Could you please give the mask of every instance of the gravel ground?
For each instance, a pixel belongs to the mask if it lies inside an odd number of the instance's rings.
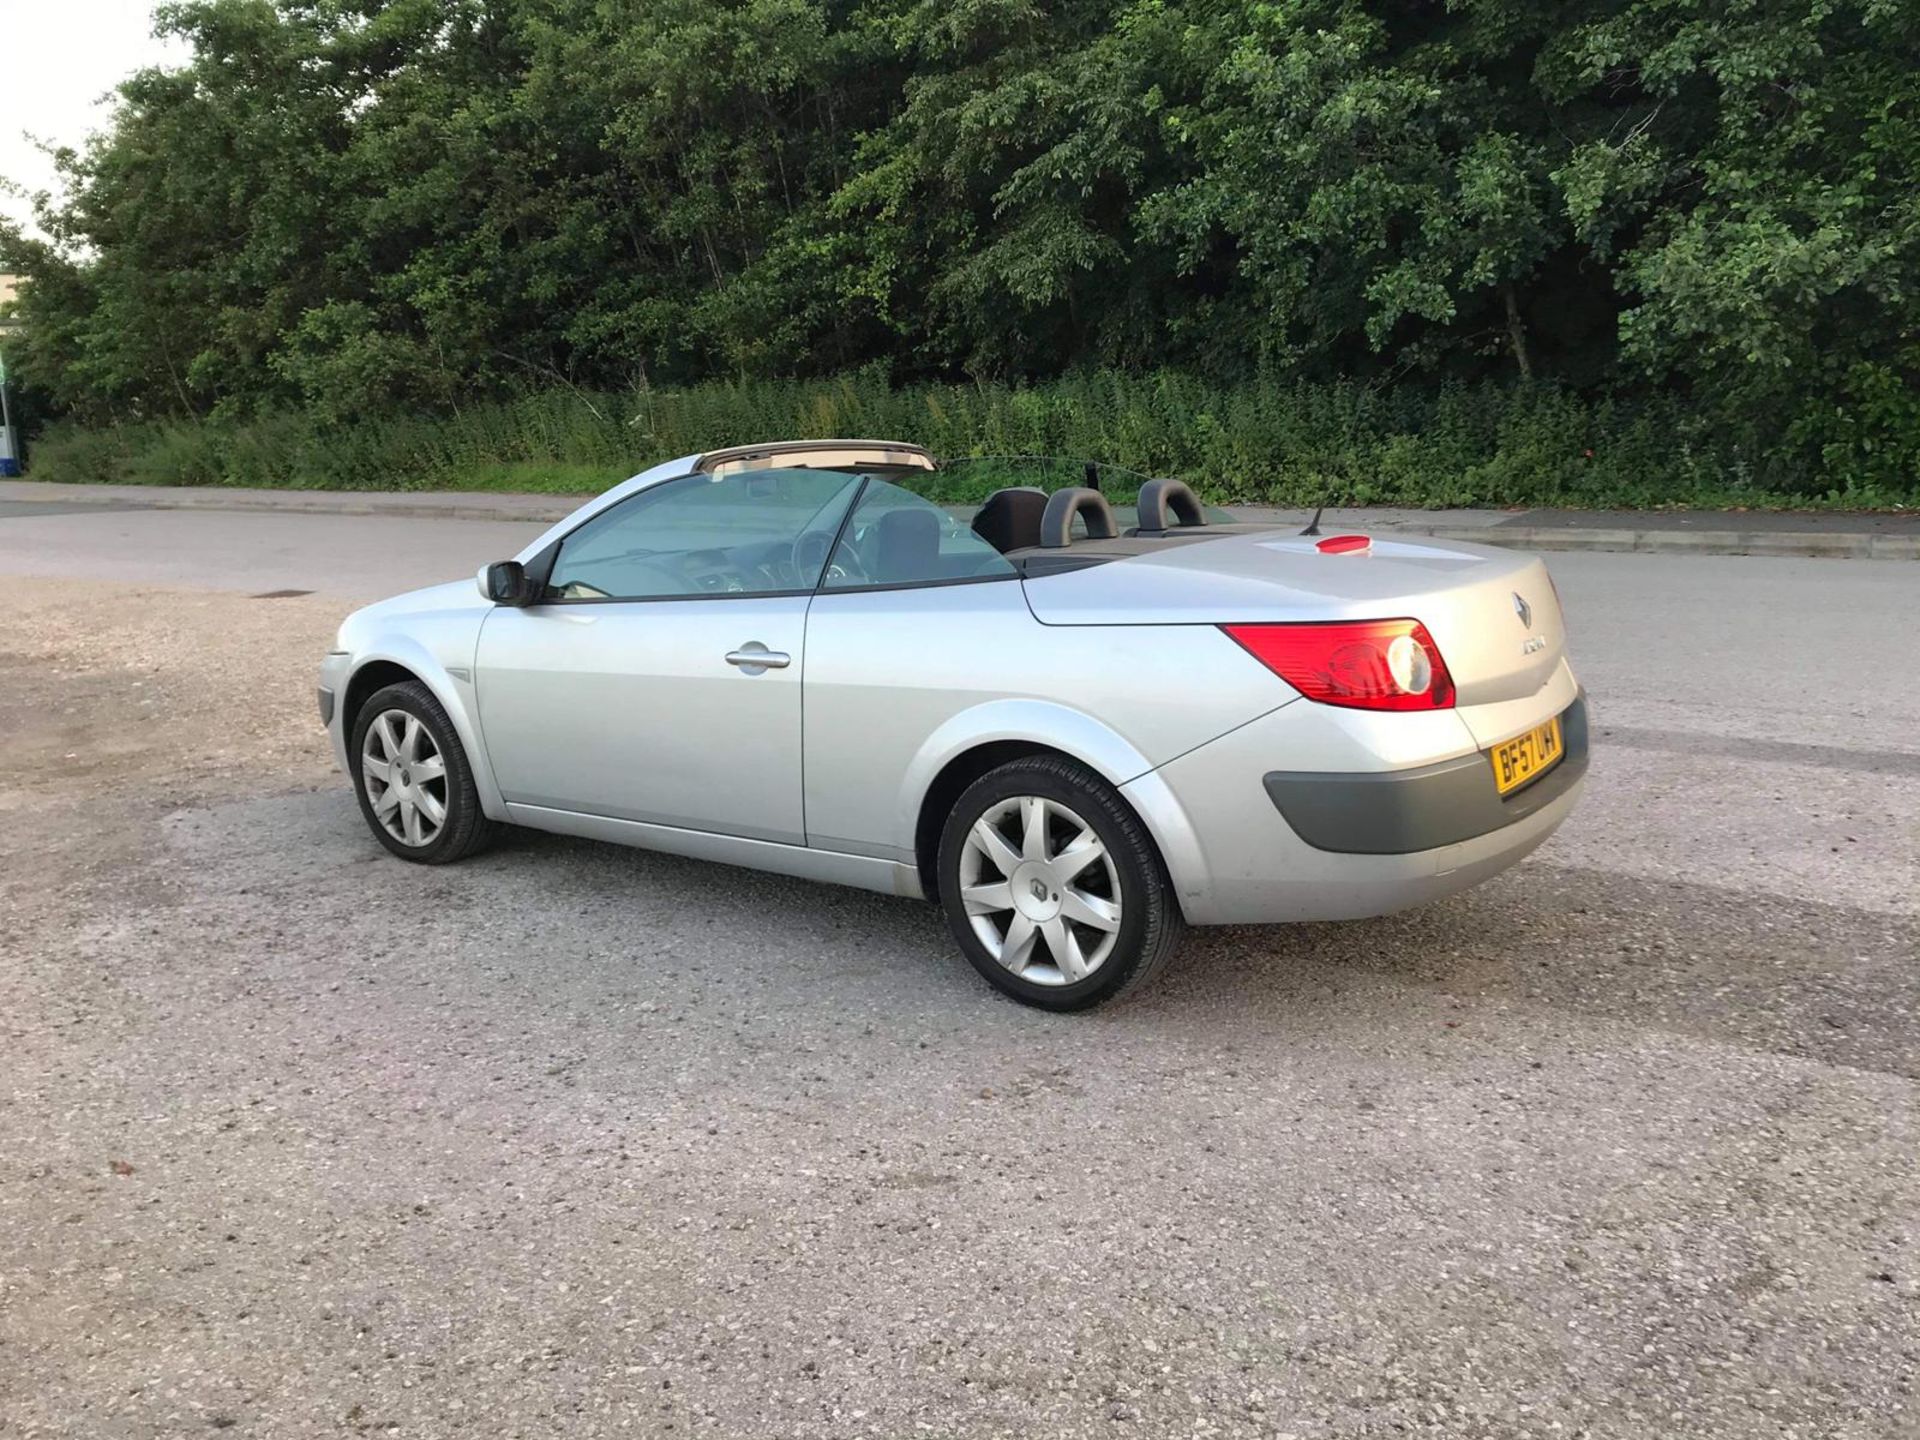
[[[1530,863],[1458,900],[1377,923],[1196,932],[1166,981],[1133,1004],[1063,1021],[999,1001],[961,963],[926,906],[533,834],[444,872],[394,863],[365,834],[312,715],[311,672],[344,603],[0,577],[0,1318],[0,1436],[784,1436],[1872,1437],[1920,1434],[1920,1114],[1919,755],[1900,676],[1852,705],[1855,751],[1804,701],[1758,726],[1628,673],[1674,639],[1605,615],[1575,626],[1590,685],[1613,694],[1588,806]],[[1776,646],[1802,646],[1807,673],[1850,659],[1785,592]],[[1605,575],[1605,556],[1555,565],[1572,605]]]

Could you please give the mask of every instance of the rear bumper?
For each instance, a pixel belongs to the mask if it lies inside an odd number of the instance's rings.
[[[1541,779],[1502,803],[1496,794],[1483,746],[1459,711],[1378,715],[1297,701],[1141,776],[1122,788],[1158,844],[1187,920],[1198,925],[1359,919],[1383,915],[1450,896],[1513,866],[1552,835],[1576,804],[1585,781],[1589,748],[1586,704],[1570,672],[1564,669],[1532,702],[1507,708],[1497,740],[1560,713],[1568,757]],[[1283,778],[1276,799],[1265,782],[1274,774]]]
[[[1507,827],[1543,809],[1578,786],[1589,765],[1589,738],[1585,698],[1581,696],[1562,714],[1563,758],[1547,773],[1509,798],[1499,795],[1492,768],[1480,752],[1410,769],[1372,773],[1268,772],[1263,779],[1265,791],[1296,835],[1317,850],[1351,854],[1403,854],[1454,845]]]

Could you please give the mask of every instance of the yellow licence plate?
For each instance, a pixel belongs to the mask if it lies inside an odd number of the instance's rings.
[[[1498,793],[1504,797],[1543,775],[1563,758],[1563,744],[1560,718],[1556,716],[1547,722],[1496,746],[1487,752],[1491,763]]]

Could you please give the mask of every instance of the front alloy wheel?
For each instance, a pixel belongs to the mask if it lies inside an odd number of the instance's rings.
[[[954,937],[977,970],[999,989],[1023,1002],[1054,1010],[1082,1009],[1113,998],[1156,973],[1172,953],[1183,927],[1159,853],[1137,815],[1112,786],[1084,767],[1062,757],[1036,756],[1006,764],[980,778],[963,794],[945,824],[938,863],[938,888]]]
[[[405,845],[418,848],[431,844],[438,836],[447,816],[446,764],[427,729],[417,717],[399,708],[380,712],[367,730],[361,756],[362,779],[374,817],[388,834]]]
[[[353,724],[349,754],[360,811],[375,836],[390,851],[407,860],[435,865],[460,859],[487,844],[497,828],[483,813],[468,760],[448,714],[430,688],[415,679],[383,687],[360,706]]]

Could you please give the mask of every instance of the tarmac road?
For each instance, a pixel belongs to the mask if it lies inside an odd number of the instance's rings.
[[[1892,1436],[1920,1434],[1920,729],[1920,581],[1909,562],[1574,554],[1552,558],[1599,731],[1589,796],[1562,834],[1516,871],[1454,901],[1373,923],[1196,932],[1164,982],[1132,1004],[1068,1020],[1019,1010],[978,983],[924,905],[531,834],[463,866],[428,872],[391,861],[366,835],[312,717],[312,667],[348,605],[511,554],[531,527],[409,518],[9,508],[0,526],[0,1436],[1055,1436]]]

